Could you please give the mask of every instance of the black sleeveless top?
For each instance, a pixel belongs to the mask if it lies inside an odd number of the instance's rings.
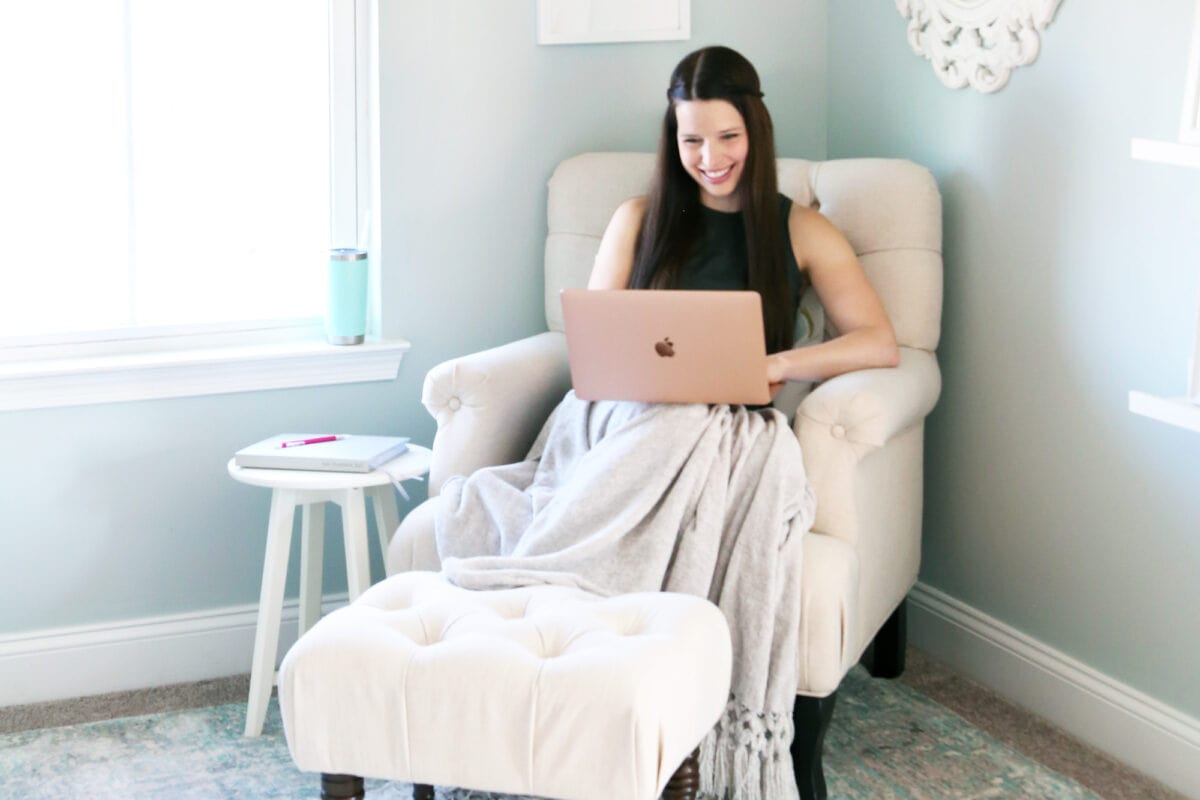
[[[748,263],[743,212],[721,212],[702,206],[703,234],[684,267],[681,275],[680,288],[694,290],[745,290],[748,286]],[[788,281],[792,296],[793,306],[798,306],[803,287],[802,278],[793,250],[788,223],[792,200],[784,195],[779,194],[779,215]]]
[[[685,265],[681,275],[680,288],[691,290],[744,290],[748,288],[748,258],[743,216],[742,212],[721,212],[702,206],[703,235]],[[803,289],[802,278],[793,250],[788,222],[792,200],[784,195],[779,194],[779,217],[785,254],[785,265],[793,306],[798,306]],[[767,406],[747,406],[751,411],[771,407]]]

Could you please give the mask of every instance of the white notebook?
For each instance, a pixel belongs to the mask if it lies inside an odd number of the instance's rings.
[[[288,469],[367,473],[407,451],[408,437],[398,437],[367,435],[340,435],[337,440],[284,448],[280,447],[281,443],[319,437],[321,434],[283,433],[244,448],[235,453],[235,465],[249,468]]]

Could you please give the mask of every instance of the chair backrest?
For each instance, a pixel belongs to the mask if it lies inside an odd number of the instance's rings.
[[[890,159],[850,159],[819,162],[778,158],[779,189],[793,200],[821,210],[846,235],[892,320],[900,346],[935,351],[940,334],[942,300],[941,201],[935,180],[928,170],[909,161]],[[549,181],[548,218],[549,229],[545,250],[545,307],[549,330],[563,330],[559,290],[586,286],[601,236],[617,206],[631,196],[647,193],[656,156],[648,153],[587,153],[561,161]]]

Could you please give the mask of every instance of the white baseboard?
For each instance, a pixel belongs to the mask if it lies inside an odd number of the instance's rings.
[[[32,703],[189,682],[246,673],[250,670],[257,616],[257,604],[101,624],[27,632],[0,636],[0,706]],[[297,638],[298,605],[294,599],[284,604],[279,642],[280,658]],[[346,594],[323,597],[326,612],[346,603]]]
[[[932,587],[919,583],[909,595],[909,641],[916,647],[965,676],[983,684],[1101,750],[1191,798],[1200,798],[1200,722],[1082,663]]]
[[[932,657],[1139,770],[1192,798],[1200,798],[1200,722],[1075,660],[930,586],[918,584],[910,594],[909,641]],[[249,672],[258,606],[249,605],[103,624],[46,630],[0,636],[0,706],[24,704],[222,677]],[[279,646],[280,657],[296,639],[297,603],[285,602]],[[326,611],[345,604],[345,594],[324,597]]]

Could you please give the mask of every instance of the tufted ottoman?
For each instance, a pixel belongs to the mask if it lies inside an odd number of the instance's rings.
[[[700,597],[667,593],[641,593],[602,598],[571,588],[543,586],[482,592],[459,589],[431,571],[394,575],[320,621],[288,651],[279,673],[279,697],[286,738],[293,758],[301,770],[321,772],[325,797],[362,797],[361,776],[414,782],[417,797],[432,797],[432,784],[553,798],[654,800],[669,786],[668,796],[692,797],[698,782],[693,751],[720,717],[729,695],[731,660],[729,633],[722,612]]]

